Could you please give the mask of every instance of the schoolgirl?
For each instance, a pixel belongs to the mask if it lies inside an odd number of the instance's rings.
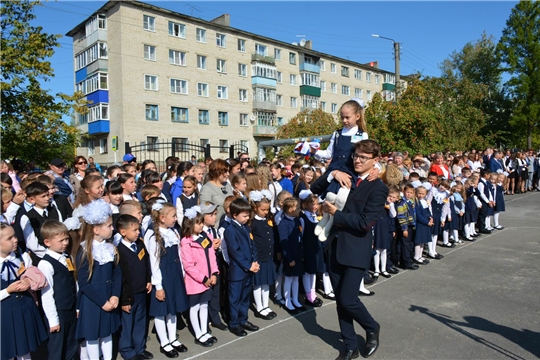
[[[182,191],[183,191],[176,202],[176,208],[177,222],[179,226],[182,226],[182,222],[184,217],[184,211],[195,206],[199,205],[199,192],[197,186],[197,179],[193,176],[186,176],[183,180]]]
[[[204,217],[199,206],[195,206],[185,210],[185,217],[182,227],[182,236],[180,253],[185,272],[185,284],[190,306],[190,319],[193,330],[195,334],[195,343],[204,347],[214,346],[218,339],[208,333],[208,304],[212,298],[212,286],[216,284],[219,271],[217,267],[216,257],[212,242],[203,230],[204,222]]]
[[[275,299],[279,304],[284,305],[285,303],[282,290],[283,290],[283,272],[282,255],[279,237],[277,235],[274,247],[274,261],[276,268],[275,293]],[[284,215],[282,207],[286,199],[292,198],[292,194],[287,191],[282,191],[276,196],[275,207],[276,214],[275,212],[274,219],[275,225],[277,228]],[[278,232],[279,234],[279,227]]]
[[[253,217],[251,221],[250,227],[257,253],[257,260],[260,267],[259,271],[254,274],[254,282],[253,295],[256,306],[255,316],[269,321],[278,315],[269,308],[269,301],[270,285],[274,283],[276,276],[275,266],[273,262],[274,256],[274,248],[276,233],[275,226],[270,212],[271,194],[267,189],[262,191],[253,191],[249,193],[250,204],[253,210]]]
[[[243,200],[247,200],[247,199],[246,195],[245,197],[247,185],[246,177],[243,173],[238,173],[232,177],[231,184],[231,185],[233,189],[233,193],[237,198],[239,197],[245,199]]]
[[[296,182],[295,190],[294,194],[297,198],[302,190],[309,190],[311,184],[315,179],[315,172],[313,168],[308,165],[303,165],[300,171],[300,174]]]
[[[118,181],[121,185],[123,189],[123,199],[124,201],[129,200],[133,200],[138,201],[138,197],[134,195],[136,191],[137,187],[137,185],[135,181],[135,177],[132,175],[127,173],[123,173],[118,176]]]
[[[462,183],[458,183],[451,188],[450,206],[452,213],[451,227],[450,228],[452,232],[451,238],[453,238],[454,243],[463,244],[463,241],[459,239],[459,233],[463,231],[464,227],[464,217],[466,210],[465,204],[466,200],[466,195],[464,187]]]
[[[319,210],[320,205],[318,196],[313,194],[308,190],[303,190],[300,195],[302,209],[300,217],[304,225],[302,240],[304,253],[303,255],[304,261],[304,267],[303,282],[306,298],[305,304],[314,307],[318,307],[322,306],[322,300],[316,296],[316,277],[317,273],[323,274],[323,284],[325,277],[329,278],[326,265],[324,258],[324,253],[323,244],[314,233],[315,226],[318,222]],[[333,291],[331,287],[325,289],[325,294]]]
[[[123,200],[123,189],[121,185],[118,181],[108,181],[105,187],[105,195],[107,199],[111,209],[112,214],[119,214],[119,206]]]
[[[444,256],[436,252],[436,248],[438,236],[442,234],[443,236],[443,246],[451,247],[455,245],[449,243],[449,227],[445,227],[447,220],[451,219],[449,200],[449,193],[450,185],[446,180],[442,180],[438,185],[433,187],[430,193],[431,197],[428,201],[431,205],[431,209],[433,218],[433,225],[431,228],[431,234],[432,232],[431,240],[428,244],[428,255],[430,258],[439,260],[443,258]]]
[[[121,324],[119,304],[119,298],[121,294],[122,280],[121,268],[118,264],[118,254],[115,246],[107,241],[112,235],[113,230],[111,212],[109,205],[103,199],[92,202],[84,207],[84,211],[82,215],[81,242],[76,258],[76,275],[79,286],[78,308],[79,312],[76,331],[76,338],[84,341],[89,359],[100,359],[100,349],[104,360],[112,360],[113,352],[112,334],[118,330]]]
[[[478,191],[477,188],[477,180],[476,176],[471,176],[465,183],[464,187],[466,192],[465,206],[464,225],[464,231],[465,239],[469,241],[475,241],[474,238],[478,236],[475,230],[475,224],[478,218],[478,208],[482,206],[477,198]]]
[[[283,208],[283,212],[284,216],[278,226],[278,230],[281,249],[283,256],[283,270],[284,278],[283,291],[285,299],[284,309],[292,314],[298,313],[298,310],[305,310],[298,300],[299,282],[299,278],[303,273],[303,266],[302,262],[303,250],[303,244],[302,240],[303,232],[303,227],[299,218],[300,209],[297,198],[289,198],[284,201]]]
[[[179,255],[180,236],[174,228],[177,218],[174,206],[159,199],[152,207],[152,223],[146,232],[144,238],[145,245],[149,253],[152,272],[152,289],[150,297],[149,315],[154,317],[154,323],[160,343],[160,352],[170,358],[178,357],[178,352],[186,352],[188,348],[177,340],[176,333],[176,314],[189,309],[189,303],[184,282],[182,266]]]
[[[14,358],[27,360],[31,359],[30,352],[36,351],[39,345],[48,338],[46,329],[35,301],[28,291],[30,287],[30,280],[21,280],[26,269],[32,267],[32,261],[26,252],[21,255],[17,252],[18,246],[18,241],[12,226],[0,221],[0,252],[1,274],[1,289],[0,293],[1,305],[1,359],[5,360]]]
[[[389,191],[385,207],[385,211],[379,219],[374,227],[374,248],[375,252],[374,259],[374,272],[373,277],[376,278],[381,274],[384,278],[390,278],[391,276],[387,271],[387,258],[389,250],[390,250],[396,229],[396,218],[397,212],[395,207],[395,203],[399,197],[399,189],[395,186],[389,186]]]
[[[414,235],[414,242],[415,246],[413,263],[420,265],[424,265],[429,264],[429,260],[425,259],[422,254],[423,253],[424,245],[432,241],[431,237],[432,233],[431,227],[434,227],[434,219],[432,215],[430,205],[426,199],[429,191],[424,186],[420,185],[415,190],[416,198],[415,202],[416,224],[416,229]]]
[[[104,189],[104,185],[103,178],[98,175],[87,175],[84,179],[80,181],[80,185],[81,189],[79,190],[78,195],[73,207],[76,208],[80,205],[86,205],[93,201],[101,199],[103,195]]]
[[[193,170],[194,165],[191,162],[188,161],[184,162],[178,163],[176,175],[177,176],[175,182],[171,185],[170,190],[170,194],[172,201],[173,205],[176,206],[177,201],[179,197],[183,194],[183,184],[185,177],[194,175],[194,168]],[[197,182],[194,184],[197,185]]]
[[[505,229],[500,225],[499,220],[500,212],[505,212],[505,202],[503,186],[505,176],[502,174],[498,174],[497,185],[496,183],[495,202],[494,213],[493,217],[494,221],[494,229],[499,230]]]

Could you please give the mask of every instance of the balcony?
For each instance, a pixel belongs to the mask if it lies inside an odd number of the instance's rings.
[[[300,87],[300,95],[308,95],[318,97],[322,96],[321,95],[321,89],[318,87],[311,86],[307,85],[303,85],[301,86]]]
[[[277,126],[270,126],[258,125],[253,127],[253,136],[264,137],[275,137],[277,133]]]
[[[277,84],[277,80],[275,79],[268,78],[259,76],[252,76],[252,85],[261,85],[275,88]]]
[[[97,90],[87,95],[86,100],[91,101],[91,105],[97,104],[100,103],[108,103],[109,101],[109,92],[106,90]]]
[[[299,67],[300,69],[300,71],[307,71],[315,73],[320,73],[320,66],[315,64],[305,63],[301,63]]]
[[[89,135],[93,135],[109,133],[110,131],[110,121],[108,120],[99,120],[88,123],[88,133]]]
[[[395,85],[390,83],[383,83],[382,88],[382,90],[395,90]]]
[[[256,110],[263,110],[267,111],[276,112],[277,108],[277,107],[275,102],[259,100],[255,99],[253,102],[253,109]]]
[[[251,60],[269,64],[274,65],[275,65],[275,58],[271,56],[267,56],[256,53],[252,53]]]

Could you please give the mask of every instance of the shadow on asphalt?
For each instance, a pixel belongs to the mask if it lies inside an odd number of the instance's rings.
[[[409,310],[413,312],[417,311],[430,317],[436,320],[452,329],[473,340],[498,352],[503,355],[515,360],[524,360],[526,359],[510,351],[464,329],[466,328],[499,334],[501,336],[521,347],[532,354],[537,358],[540,358],[540,333],[531,331],[527,329],[518,330],[503,325],[499,325],[489,320],[475,316],[467,316],[463,317],[463,321],[457,321],[446,315],[440,313],[432,312],[428,308],[412,305]]]

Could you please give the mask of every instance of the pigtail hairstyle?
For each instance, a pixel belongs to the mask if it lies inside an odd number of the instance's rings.
[[[160,222],[160,216],[167,214],[170,211],[176,211],[175,207],[171,204],[163,201],[162,203],[155,201],[149,209],[151,212],[151,217],[154,227],[154,231],[155,239],[157,244],[156,251],[156,258],[161,258],[159,257],[167,251],[164,245],[164,241],[162,237],[159,228]],[[148,201],[153,199],[153,198]]]
[[[80,185],[80,187],[84,190],[78,192],[77,198],[73,206],[75,208],[79,206],[79,205],[83,205],[84,206],[90,203],[91,201],[88,197],[86,190],[89,190],[94,183],[98,181],[103,181],[102,177],[98,175],[87,175],[81,180]]]

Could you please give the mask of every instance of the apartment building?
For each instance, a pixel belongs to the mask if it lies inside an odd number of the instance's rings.
[[[229,144],[240,144],[254,154],[259,142],[274,138],[278,128],[302,110],[321,107],[324,111],[336,114],[340,105],[352,97],[358,97],[368,103],[376,92],[381,92],[389,100],[393,99],[395,78],[393,73],[379,69],[375,64],[361,64],[313,50],[312,42],[303,40],[298,44],[291,44],[231,27],[229,16],[225,14],[211,21],[203,20],[138,1],[109,1],[86,20],[67,33],[73,40],[74,53],[75,90],[83,92],[90,102],[88,114],[79,114],[77,118],[79,128],[86,133],[84,144],[77,150],[79,154],[94,157],[97,162],[110,163],[121,158],[124,153],[124,144],[137,145],[142,144],[152,150],[158,143],[175,142],[177,150],[189,151],[185,144],[196,143],[202,146],[212,144],[212,157],[227,157]]]

